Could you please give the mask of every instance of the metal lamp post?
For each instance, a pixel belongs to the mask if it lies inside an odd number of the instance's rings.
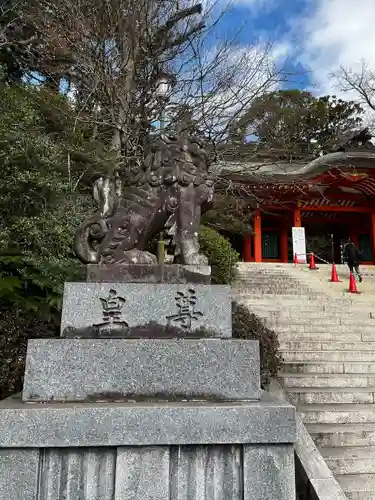
[[[160,72],[156,82],[156,87],[155,94],[157,99],[161,104],[161,109],[159,119],[159,130],[161,134],[164,131],[165,127],[165,108],[168,100],[168,96],[175,82],[175,78],[171,75],[167,73]]]
[[[168,96],[171,89],[175,81],[172,76],[166,73],[160,73],[158,78],[156,82],[156,90],[155,92],[157,100],[161,103],[161,107],[159,119],[159,134],[163,133],[165,126],[165,107],[168,100]],[[159,233],[159,238],[157,244],[157,256],[159,265],[163,265],[165,258],[165,244],[164,237],[163,233]]]

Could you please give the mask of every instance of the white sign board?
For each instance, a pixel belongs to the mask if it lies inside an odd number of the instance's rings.
[[[297,259],[299,263],[307,263],[306,254],[306,248],[305,227],[293,227],[292,230],[293,252],[293,259],[297,253]]]

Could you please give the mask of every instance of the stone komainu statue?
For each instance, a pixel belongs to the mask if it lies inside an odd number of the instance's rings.
[[[151,142],[140,172],[135,180],[122,193],[117,181],[101,178],[94,184],[94,197],[99,206],[98,211],[86,220],[76,231],[75,248],[78,257],[85,263],[98,263],[107,264],[126,263],[149,264],[156,263],[156,257],[145,250],[149,241],[154,235],[164,231],[172,238],[175,256],[175,262],[188,265],[207,264],[207,258],[199,252],[198,234],[201,214],[209,205],[213,197],[213,178],[210,174],[208,156],[200,139],[164,135]]]

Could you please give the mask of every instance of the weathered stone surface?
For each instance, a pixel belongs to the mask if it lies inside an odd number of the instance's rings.
[[[295,500],[294,452],[292,445],[282,446],[256,446],[244,445],[244,483],[245,487],[244,496],[245,500]]]
[[[15,500],[165,500],[264,500],[258,496],[246,496],[247,492],[262,491],[253,487],[254,477],[243,475],[244,461],[246,466],[246,445],[227,445],[152,446],[69,448],[46,448],[39,450],[2,450],[0,461],[5,467],[0,468],[0,483],[3,488],[1,498]],[[270,468],[260,469],[256,479],[263,483],[274,479],[267,476]],[[286,450],[289,456],[289,446],[273,446],[274,450]],[[289,474],[289,461],[285,460],[287,468],[284,473]],[[282,474],[281,463],[277,473]],[[32,480],[25,483],[25,478]],[[292,496],[287,500],[295,500]]]
[[[187,334],[193,329],[203,326],[208,329],[217,331],[217,337],[231,337],[231,292],[229,286],[221,285],[197,285],[193,287],[189,285],[122,283],[65,283],[61,328],[62,334],[67,327],[82,328],[95,325],[104,331],[109,326],[114,329],[146,324],[152,321],[162,324],[171,324],[184,328]],[[195,297],[196,304],[189,303]]]
[[[122,500],[126,499],[137,500],[165,500],[171,498],[169,494],[170,478],[170,449],[166,446],[151,447],[119,448],[117,454],[115,495],[114,500]]]
[[[116,469],[117,450],[113,447],[109,448],[105,447],[96,448],[91,446],[90,448],[47,448],[40,450],[38,495],[31,498],[39,500],[114,500],[116,476],[120,474]]]
[[[259,342],[233,339],[63,339],[35,339],[29,341],[28,347],[23,396],[23,401],[51,401],[130,400],[205,400],[258,400],[260,396],[259,363]]]
[[[243,445],[210,445],[208,446],[183,446],[171,448],[170,457],[170,465],[171,481],[170,498],[174,500],[243,500],[244,485],[243,480]]]
[[[0,497],[5,500],[35,500],[37,495],[38,479],[39,451],[31,449],[0,449]]]
[[[276,444],[281,443],[293,443],[296,439],[295,408],[287,403],[270,398],[265,392],[259,402],[219,403],[215,402],[187,403],[145,403],[141,404],[121,403],[114,404],[76,403],[41,403],[25,404],[15,398],[0,401],[0,448],[22,448],[67,447],[172,445],[258,443]]]
[[[191,265],[208,264],[208,258],[199,252],[199,232],[201,215],[212,203],[214,178],[210,168],[210,160],[202,142],[195,137],[169,136],[163,134],[145,145],[144,159],[135,177],[122,185],[120,177],[102,179],[97,179],[94,185],[93,196],[98,205],[97,211],[84,221],[77,230],[74,247],[78,257],[85,263],[109,263],[113,264],[130,263],[157,263],[156,257],[145,250],[153,236],[164,231],[173,239],[174,255],[180,263]]]
[[[201,265],[193,266],[173,264],[157,265],[127,265],[123,264],[113,265],[107,265],[89,264],[87,267],[87,282],[93,282],[132,283],[136,282],[143,283],[151,283],[156,284],[160,283],[177,284],[186,284],[188,283],[209,285],[211,281],[211,267]]]

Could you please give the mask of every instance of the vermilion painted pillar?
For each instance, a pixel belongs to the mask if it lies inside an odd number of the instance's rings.
[[[261,214],[260,210],[257,210],[255,214],[253,222],[254,236],[254,258],[255,262],[262,262],[262,237],[261,218]]]
[[[371,223],[372,247],[372,259],[374,264],[375,262],[375,211],[371,213]]]
[[[358,232],[352,230],[351,233],[350,237],[355,246],[357,246],[358,248],[359,242]]]
[[[294,209],[294,227],[300,227],[302,226],[301,221],[301,210],[299,208],[295,208],[297,209]]]
[[[285,229],[283,229],[280,234],[280,254],[281,260],[284,264],[288,262],[288,231]]]
[[[243,261],[246,262],[251,262],[251,236],[248,232],[248,234],[245,234],[243,240]]]

